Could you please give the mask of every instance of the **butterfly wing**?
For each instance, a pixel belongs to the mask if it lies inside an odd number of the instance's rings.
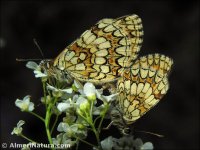
[[[141,46],[142,46],[143,38],[142,38],[144,33],[143,32],[143,27],[141,18],[138,15],[134,14],[133,15],[129,15],[121,17],[117,19],[116,18],[119,27],[122,29],[129,38],[131,43],[131,58],[130,58],[132,61],[136,59],[140,50]]]
[[[171,67],[173,63],[172,59],[163,55],[155,54],[153,55],[149,55],[144,57],[140,57],[129,69],[124,72],[123,77],[118,80],[117,87],[117,91],[119,94],[118,101],[120,110],[122,111],[124,121],[128,124],[132,124],[134,122],[147,112],[160,101],[160,100],[166,93],[169,87],[168,79],[168,75],[170,71]]]
[[[128,25],[124,24],[127,17],[123,17],[119,19],[102,19],[94,26],[89,30],[85,31],[75,42],[70,45],[62,52],[60,54],[54,61],[54,66],[62,70],[67,72],[76,78],[83,81],[87,81],[99,83],[111,81],[119,77],[119,74],[123,68],[129,66],[130,62],[130,57],[136,57],[136,47],[140,48],[139,44],[132,44],[133,42],[132,38],[133,36],[130,29],[126,28]],[[137,23],[132,21],[133,26],[135,27]],[[140,30],[135,28],[135,32]],[[139,38],[137,35],[135,38]]]

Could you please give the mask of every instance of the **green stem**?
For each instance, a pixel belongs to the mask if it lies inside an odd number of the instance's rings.
[[[39,143],[37,142],[36,142],[22,134],[18,135],[32,143]]]
[[[59,115],[57,114],[56,113],[56,118],[51,129],[51,135],[53,131],[58,120]],[[58,98],[55,98],[53,102],[53,106],[55,106],[56,101],[57,103]]]
[[[99,134],[101,130],[101,126],[105,116],[104,114],[101,118],[98,128],[98,129]]]
[[[44,122],[45,122],[45,119],[39,115],[33,112],[29,112],[31,111],[28,112],[38,118]]]
[[[99,137],[99,132],[98,132],[92,122],[91,126],[96,138],[98,145],[100,148],[101,150],[101,145]]]
[[[101,116],[97,116],[99,117],[96,117],[94,121],[94,125],[95,125],[97,120],[100,118],[101,118]]]
[[[48,106],[46,111],[45,124],[46,131],[49,143],[52,144],[53,144],[51,136],[51,133],[49,127],[50,120],[51,116],[51,111],[52,105],[51,102]]]
[[[93,110],[93,103],[94,105],[93,99],[90,106],[90,117],[93,121],[93,114],[92,116]]]
[[[46,100],[47,100],[46,96],[47,98],[46,93],[46,82],[42,82],[43,88],[44,97],[45,101],[45,106],[47,109],[47,103]]]
[[[85,143],[87,142],[87,144],[92,146],[98,149],[101,149],[101,145],[99,136],[99,132],[96,130],[93,120],[93,113],[92,115],[93,109],[93,101],[91,101],[90,106],[89,115],[88,112],[85,112],[86,117],[80,114],[79,114],[87,123],[88,121],[88,123],[91,127],[91,128],[95,135],[98,145],[99,146],[95,146],[89,143],[88,142],[78,138],[79,140]]]
[[[77,139],[86,144],[92,146],[90,147],[94,147],[98,149],[98,147],[84,140],[77,137],[76,136]]]
[[[105,116],[109,106],[106,102],[105,107],[105,109],[100,121],[98,128],[98,132],[100,133],[102,124]]]
[[[99,134],[96,129],[93,123],[92,117],[91,116],[87,116],[87,118],[86,118],[80,114],[78,115],[80,116],[87,122],[88,122],[91,127],[91,129],[94,133],[97,140],[97,142],[99,146],[100,147],[101,147],[100,143]],[[98,150],[98,147],[89,143],[89,144],[88,143],[88,142],[78,138],[79,137],[75,137],[77,138],[81,141],[85,143],[87,143],[89,145],[97,148]]]
[[[94,101],[91,101],[90,115],[89,119],[90,117],[89,122],[89,123],[95,135],[98,145],[100,148],[101,150],[101,146],[99,137],[99,133],[96,129],[93,121],[93,116],[92,111],[93,113],[93,107]]]
[[[56,118],[53,125],[51,129],[51,135],[53,133],[55,126],[58,120],[59,115],[56,115]]]

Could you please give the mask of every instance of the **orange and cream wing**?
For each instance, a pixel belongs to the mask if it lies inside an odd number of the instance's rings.
[[[137,28],[138,24],[138,18],[134,18],[135,14],[130,16],[123,17],[119,19],[102,19],[94,26],[89,30],[87,30],[74,42],[70,45],[62,52],[60,54],[54,61],[54,66],[61,70],[68,72],[73,77],[83,81],[88,81],[98,83],[108,82],[113,80],[120,76],[120,74],[124,68],[130,66],[130,61],[132,58],[136,58],[137,54],[135,54],[139,51],[140,45],[137,39],[135,42],[133,39],[134,35],[132,32],[136,32],[135,39],[139,38],[139,33],[141,29]],[[128,27],[131,23],[134,27]],[[136,19],[136,21],[132,20]]]
[[[139,52],[142,45],[143,39],[143,33],[144,35],[142,21],[140,17],[138,15],[134,14],[133,15],[129,15],[121,17],[117,19],[116,23],[125,33],[129,38],[131,43],[131,61],[135,60],[137,57]]]
[[[123,118],[126,123],[127,124],[131,124],[134,122],[147,112],[160,101],[160,100],[166,93],[169,87],[168,79],[168,75],[170,71],[171,67],[173,63],[172,59],[166,56],[158,54],[154,54],[146,56],[138,58],[135,63],[128,69],[124,72],[123,77],[118,80],[117,85],[117,91],[119,94],[118,101],[120,110],[121,110]]]

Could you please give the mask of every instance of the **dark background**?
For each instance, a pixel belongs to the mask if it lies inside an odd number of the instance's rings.
[[[125,2],[109,1],[76,1],[66,2],[62,1],[44,2],[18,1],[1,1],[1,37],[0,35],[1,48],[1,124],[0,128],[1,142],[12,143],[10,142],[27,143],[25,140],[10,134],[13,128],[20,119],[26,120],[23,132],[28,136],[39,141],[44,139],[46,135],[42,123],[34,117],[28,114],[20,112],[18,108],[14,105],[16,98],[22,98],[26,95],[30,94],[35,104],[39,104],[39,99],[42,93],[40,81],[34,78],[32,71],[26,68],[24,63],[14,61],[17,58],[42,58],[39,52],[33,43],[32,39],[36,38],[44,53],[46,58],[54,58],[69,44],[98,21],[103,18],[114,18],[134,13],[140,16],[143,21],[144,31],[144,42],[141,50],[140,55],[144,55],[157,52],[170,56],[174,59],[174,64],[170,79],[170,89],[167,94],[159,104],[135,123],[135,128],[139,130],[144,130],[159,133],[165,135],[164,139],[146,134],[136,134],[146,141],[152,141],[156,149],[198,149],[199,145],[198,141],[199,137],[199,3],[193,1],[181,2],[159,1],[129,1]],[[115,128],[111,128],[110,132],[105,132],[102,136],[102,138],[111,134],[119,138],[119,133]],[[35,110],[42,113],[40,104]],[[90,134],[88,138],[92,139],[93,135]]]

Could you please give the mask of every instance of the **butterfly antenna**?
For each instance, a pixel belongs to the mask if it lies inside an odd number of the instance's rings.
[[[34,61],[41,61],[43,59],[26,59],[16,58],[16,61],[21,62]]]
[[[156,136],[161,138],[165,136],[163,135],[151,132],[139,130],[134,130],[137,132],[145,133]]]
[[[45,59],[44,55],[36,39],[34,37],[33,41],[37,48],[38,48],[43,59]]]

